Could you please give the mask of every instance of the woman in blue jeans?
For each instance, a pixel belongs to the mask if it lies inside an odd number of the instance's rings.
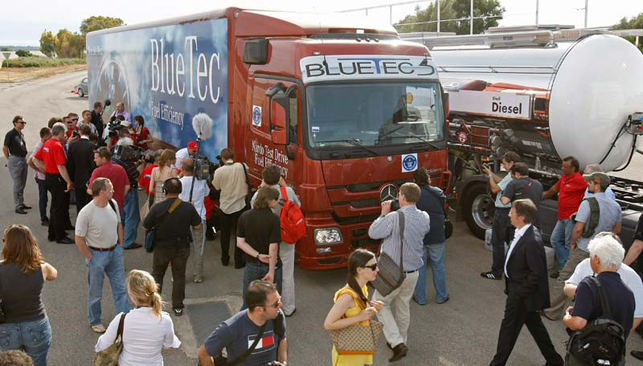
[[[12,225],[5,230],[3,239],[4,245],[2,252],[3,259],[0,263],[0,295],[5,316],[5,323],[0,324],[0,350],[23,350],[33,359],[35,366],[47,366],[47,357],[52,338],[50,324],[41,300],[44,281],[54,281],[57,276],[57,270],[52,266],[44,261],[36,241],[29,228],[23,225]]]
[[[237,228],[237,245],[245,254],[245,267],[243,281],[243,296],[244,302],[241,310],[246,309],[245,300],[248,285],[255,280],[264,280],[276,284],[278,290],[281,294],[282,276],[282,265],[279,256],[279,244],[281,240],[281,233],[280,218],[271,211],[278,206],[279,191],[270,187],[261,187],[257,192],[252,209],[245,212],[239,217]]]

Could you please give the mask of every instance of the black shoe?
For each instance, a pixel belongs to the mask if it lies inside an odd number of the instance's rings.
[[[480,276],[487,279],[494,280],[502,280],[502,275],[497,275],[490,271],[488,272],[484,272],[480,273]]]
[[[173,313],[174,311],[175,316],[179,317],[183,315],[183,310],[185,309],[181,308],[173,308]]]
[[[31,206],[24,204],[20,207],[24,209],[25,209],[29,210],[27,209],[32,209],[32,206]]]
[[[18,208],[14,211],[19,214],[27,214],[27,211],[21,207]]]
[[[229,264],[229,258],[221,258],[221,262],[223,266],[228,266]]]
[[[63,239],[56,240],[56,243],[59,244],[73,244],[75,243],[74,240],[73,240],[68,237],[64,237]]]
[[[393,348],[390,344],[389,342],[386,342],[387,347],[391,350],[393,350]]]
[[[392,349],[393,351],[393,355],[389,360],[389,362],[394,362],[400,360],[406,356],[408,351],[407,347],[404,343],[400,343]]]
[[[634,350],[630,352],[631,356],[639,360],[643,360],[643,351],[638,351]]]
[[[41,220],[41,225],[44,226],[49,226],[50,221],[46,216],[45,218]]]
[[[426,301],[425,303],[421,303],[417,300],[415,296],[412,296],[412,300],[419,305],[424,306],[426,305]]]

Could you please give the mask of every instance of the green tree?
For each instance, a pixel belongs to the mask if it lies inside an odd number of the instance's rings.
[[[114,18],[106,16],[92,16],[85,19],[81,22],[80,29],[82,35],[84,36],[88,33],[93,31],[125,25],[124,24],[123,20],[119,18]]]
[[[40,51],[44,54],[49,57],[54,57],[56,38],[51,31],[45,31],[41,34],[40,43]]]
[[[72,39],[75,35],[67,29],[63,28],[63,29],[59,30],[56,36],[55,47],[55,51],[58,57],[64,58],[68,58],[77,57],[76,53],[72,47]]]
[[[440,32],[454,32],[457,34],[469,34],[470,32],[470,0],[440,0],[440,16],[441,20],[440,27]],[[505,9],[500,4],[498,0],[474,0],[474,17],[484,16],[489,18],[474,19],[473,27],[474,34],[478,34],[483,32],[490,27],[497,26],[504,13]],[[437,21],[437,5],[434,2],[425,9],[416,7],[416,14],[408,16],[398,23],[398,32],[437,32],[437,24],[435,23],[404,25],[406,23],[418,23],[432,21]],[[449,19],[459,19],[462,18],[468,18],[454,21],[443,21]]]
[[[26,50],[17,50],[16,53],[17,56],[22,57],[32,57],[33,55],[30,51]]]
[[[618,24],[611,28],[615,30],[636,29],[643,29],[643,13],[642,13],[628,20],[625,16]],[[632,43],[635,44],[635,37],[623,37]],[[643,52],[643,41],[640,41],[638,48]]]

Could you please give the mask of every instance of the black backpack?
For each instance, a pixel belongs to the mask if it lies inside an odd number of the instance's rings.
[[[602,311],[602,315],[587,324],[585,328],[572,334],[567,346],[567,353],[565,359],[565,366],[595,366],[602,365],[621,366],[625,364],[625,332],[621,324],[611,319],[612,316],[610,306],[604,289],[601,284],[599,279],[595,277],[590,277],[592,281],[597,289],[600,300]]]

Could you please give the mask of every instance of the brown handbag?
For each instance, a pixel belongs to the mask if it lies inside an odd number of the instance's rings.
[[[384,326],[382,322],[371,319],[368,321],[368,325],[362,325],[362,322],[352,325],[342,329],[330,331],[331,341],[336,350],[339,355],[373,355],[377,347],[378,341]],[[363,307],[353,294],[351,294],[359,306],[363,309]]]
[[[118,366],[118,361],[123,348],[123,343],[122,338],[125,318],[126,314],[122,314],[120,319],[116,337],[113,344],[107,348],[97,353],[94,359],[94,366]]]
[[[405,220],[404,213],[398,210],[400,239],[401,245],[400,258],[400,262],[399,266],[387,253],[382,253],[380,247],[380,255],[378,259],[378,265],[379,271],[375,280],[371,281],[371,284],[379,294],[385,297],[402,285],[406,277],[404,270],[403,263],[404,234]]]

